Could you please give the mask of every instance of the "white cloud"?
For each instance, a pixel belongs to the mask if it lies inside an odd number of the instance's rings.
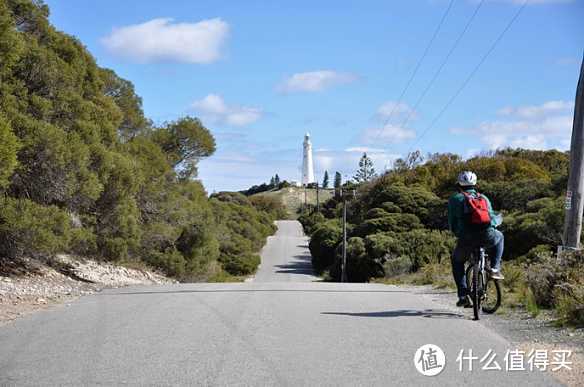
[[[574,107],[574,103],[560,100],[546,102],[540,105],[513,107],[508,106],[503,108],[498,111],[499,114],[505,116],[516,116],[528,119],[532,119],[555,113],[568,111]]]
[[[540,134],[534,135],[528,135],[517,138],[511,141],[511,147],[518,148],[516,147],[527,149],[543,149],[547,147],[547,142],[546,144],[545,136]]]
[[[576,57],[561,57],[555,60],[555,64],[562,66],[580,65],[581,61],[581,59]]]
[[[287,78],[278,86],[278,90],[285,93],[298,92],[318,92],[337,85],[346,84],[356,81],[359,78],[354,74],[329,70],[320,70],[309,72],[297,73]]]
[[[377,108],[374,118],[377,122],[376,126],[371,127],[364,129],[361,133],[359,141],[364,144],[395,144],[416,138],[416,134],[414,130],[391,123],[393,121],[400,121],[408,119],[416,119],[418,114],[407,104],[402,102],[386,101]]]
[[[388,124],[381,128],[368,128],[363,131],[361,139],[364,143],[370,144],[381,143],[400,143],[409,140],[414,139],[416,135],[415,131],[410,129],[400,127],[395,125]]]
[[[219,18],[205,20],[195,23],[174,23],[172,18],[158,18],[142,23],[113,29],[110,35],[102,39],[102,42],[109,51],[121,57],[138,62],[150,62],[171,61],[193,63],[211,63],[220,58],[222,49],[229,34],[229,25]]]
[[[417,113],[407,104],[402,102],[388,101],[380,106],[377,111],[378,116],[382,119],[394,118],[394,119],[398,118],[400,119],[408,117],[411,119],[417,118]]]
[[[509,146],[530,149],[543,149],[554,148],[566,149],[571,134],[573,118],[573,105],[567,101],[547,101],[540,105],[515,107],[509,106],[499,110],[498,114],[507,118],[503,120],[484,121],[472,128],[451,128],[449,133],[461,135],[471,135],[476,137],[491,150]]]
[[[378,148],[374,148],[361,146],[359,147],[352,147],[345,149],[346,152],[350,152],[369,153],[379,153],[384,151],[385,150]]]
[[[200,100],[193,102],[192,107],[206,119],[216,123],[225,124],[235,126],[243,126],[248,125],[260,119],[263,113],[260,108],[234,105],[227,105],[221,96],[214,94],[210,94]]]

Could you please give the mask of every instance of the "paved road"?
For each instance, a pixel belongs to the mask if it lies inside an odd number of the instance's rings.
[[[314,276],[311,263],[311,256],[308,250],[308,238],[304,235],[300,223],[296,221],[278,221],[278,232],[273,236],[268,238],[267,244],[262,251],[262,263],[254,279],[255,282],[310,282],[317,281],[320,279]]]
[[[166,385],[171,384],[277,386],[355,385],[477,385],[542,386],[554,383],[538,372],[479,371],[477,359],[474,372],[459,372],[456,358],[459,350],[472,348],[475,355],[483,356],[489,348],[494,350],[502,367],[505,350],[513,348],[501,337],[464,315],[435,303],[430,296],[390,286],[367,284],[342,284],[311,282],[306,263],[306,248],[297,223],[280,222],[280,231],[264,248],[262,268],[254,281],[246,283],[173,285],[117,289],[82,298],[72,304],[41,312],[0,328],[0,385],[37,385],[97,385]],[[420,345],[434,343],[446,351],[447,363],[443,372],[435,377],[424,377],[414,369],[414,352]]]

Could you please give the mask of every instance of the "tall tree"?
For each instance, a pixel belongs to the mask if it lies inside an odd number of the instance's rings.
[[[144,116],[142,108],[142,100],[140,96],[136,95],[133,84],[129,81],[121,78],[113,71],[109,69],[100,69],[100,78],[104,84],[103,91],[105,95],[112,98],[120,109],[123,115],[123,119],[118,129],[118,133],[123,140],[127,140],[132,138],[150,126],[150,122]]]
[[[216,148],[215,139],[206,127],[205,128],[199,119],[187,116],[176,121],[171,122],[153,132],[152,136],[152,140],[159,145],[166,154],[170,162],[177,170],[181,178],[186,179],[197,176],[197,164],[200,159],[207,157],[213,154]]]
[[[279,176],[277,173],[274,177],[274,183],[277,187],[279,185],[281,181]]]
[[[275,181],[275,177],[271,177],[269,185],[272,187],[274,187],[276,185]]]
[[[325,171],[322,186],[322,188],[328,188],[329,182],[329,177],[328,172],[326,169]]]
[[[20,147],[20,143],[6,120],[0,114],[0,190],[7,186],[10,178],[17,165],[17,153]]]
[[[354,176],[354,180],[358,183],[366,182],[371,180],[376,175],[371,158],[368,157],[366,153],[364,153],[359,162],[359,168]]]
[[[341,186],[342,184],[342,180],[341,173],[337,171],[336,173],[335,171],[334,186],[335,192],[335,196],[338,196],[340,193]]]

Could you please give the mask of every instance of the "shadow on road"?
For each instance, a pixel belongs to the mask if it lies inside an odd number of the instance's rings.
[[[276,265],[274,266],[280,270],[276,270],[276,273],[302,274],[307,275],[314,275],[311,260],[311,255],[298,255],[294,256],[295,260],[291,261],[290,263],[282,265]]]
[[[453,313],[444,311],[436,311],[431,309],[419,310],[399,309],[401,310],[394,310],[375,312],[362,312],[358,313],[344,312],[323,312],[320,314],[331,315],[336,315],[358,317],[375,317],[379,318],[384,317],[414,317],[437,318],[465,318],[462,314]]]
[[[97,293],[93,296],[111,296],[134,295],[163,294],[177,294],[200,293],[236,293],[275,292],[289,292],[312,293],[411,293],[406,290],[328,290],[324,289],[322,290],[300,289],[201,289],[197,290],[193,289],[194,290],[178,290],[156,291],[144,291],[120,292],[112,293],[114,292]]]

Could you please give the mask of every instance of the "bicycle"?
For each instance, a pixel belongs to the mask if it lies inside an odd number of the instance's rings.
[[[473,307],[474,320],[479,320],[480,311],[487,314],[492,314],[501,306],[501,288],[498,280],[491,278],[490,273],[490,268],[487,267],[487,253],[483,247],[478,247],[472,251],[466,273],[467,289],[470,289],[470,295]]]

